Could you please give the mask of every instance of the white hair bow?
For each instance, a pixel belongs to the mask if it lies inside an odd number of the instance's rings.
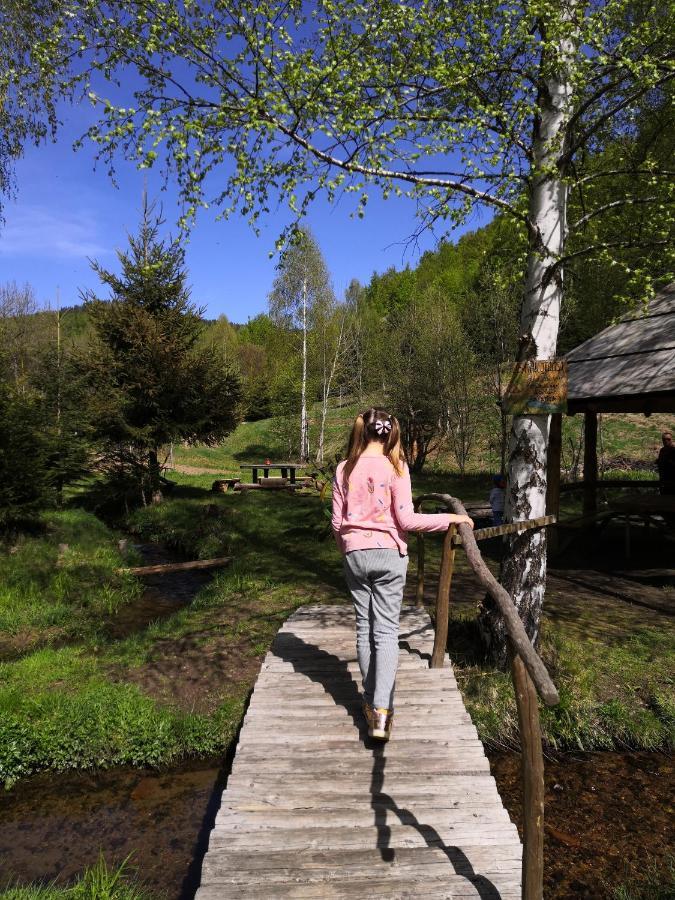
[[[390,433],[392,425],[390,420],[384,421],[376,420],[375,425],[375,429],[379,436],[384,433]]]

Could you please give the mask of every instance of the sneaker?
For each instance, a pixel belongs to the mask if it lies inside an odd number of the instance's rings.
[[[393,721],[393,711],[385,708],[373,708],[372,713],[372,723],[369,724],[369,736],[375,738],[386,741],[390,739]]]

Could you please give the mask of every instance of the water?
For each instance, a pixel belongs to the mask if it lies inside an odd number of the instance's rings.
[[[101,851],[108,864],[116,865],[132,853],[129,863],[152,893],[173,900],[192,897],[199,882],[199,868],[224,782],[225,772],[215,760],[191,763],[166,772],[123,769],[92,774],[76,773],[60,776],[40,775],[0,795],[0,886],[10,879],[25,882],[56,879],[60,884],[69,881],[86,867],[95,864]]]
[[[168,617],[181,608],[188,605],[196,595],[212,578],[214,572],[207,570],[188,570],[168,573],[142,576],[143,594],[137,602],[121,607],[108,625],[107,632],[111,639],[121,639],[146,628],[151,622]],[[153,544],[134,544],[134,548],[143,556],[143,565],[158,565],[173,562],[179,562],[184,560],[161,545]]]

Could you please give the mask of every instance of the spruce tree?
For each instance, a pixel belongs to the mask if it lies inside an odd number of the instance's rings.
[[[109,477],[122,483],[126,500],[130,490],[144,503],[162,498],[162,448],[177,441],[216,443],[236,426],[239,408],[240,381],[216,346],[204,346],[199,340],[202,329],[201,311],[192,303],[186,277],[184,251],[177,241],[161,241],[159,232],[162,222],[145,201],[139,235],[129,237],[129,249],[117,253],[122,270],[118,275],[93,262],[93,269],[112,293],[108,301],[87,293],[85,299],[93,326],[92,344],[82,360],[90,385],[94,435],[100,446],[102,464]]]

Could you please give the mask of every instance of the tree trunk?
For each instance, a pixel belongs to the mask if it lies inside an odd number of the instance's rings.
[[[157,447],[148,452],[148,463],[151,500],[153,504],[161,503],[163,499],[163,495],[161,489],[161,471],[158,456]]]
[[[302,314],[303,348],[302,352],[303,360],[303,364],[301,394],[301,425],[300,448],[300,461],[307,462],[309,458],[308,420],[307,411],[307,402],[306,398],[307,392],[307,282],[305,278],[303,282],[302,295]]]
[[[324,455],[324,446],[325,424],[328,406],[328,394],[324,387],[322,402],[321,422],[317,448],[316,461],[318,463],[322,463]]]
[[[325,434],[325,424],[327,416],[328,406],[333,382],[342,351],[345,322],[345,318],[343,314],[329,370],[327,366],[326,350],[327,338],[324,336],[324,366],[322,400],[322,410],[320,430],[316,461],[322,464],[324,456]]]
[[[548,360],[555,357],[563,285],[560,269],[552,267],[563,252],[566,234],[566,185],[556,163],[563,149],[567,124],[571,111],[571,86],[566,77],[565,65],[560,64],[556,74],[541,82],[539,100],[540,116],[534,123],[533,162],[530,179],[530,244],[521,317],[521,333],[518,359]],[[510,436],[505,521],[518,521],[545,515],[546,502],[546,472],[549,415],[522,415],[513,417]],[[542,529],[509,536],[508,547],[502,564],[501,583],[513,599],[529,636],[536,646],[539,635],[546,575],[546,532]],[[478,621],[488,656],[494,664],[506,668],[508,662],[505,630],[502,618],[491,600],[485,599]],[[572,39],[565,39],[560,46],[562,60],[569,59],[574,49]],[[572,17],[574,4],[570,3],[567,16]],[[542,60],[542,71],[547,67],[547,60]]]

